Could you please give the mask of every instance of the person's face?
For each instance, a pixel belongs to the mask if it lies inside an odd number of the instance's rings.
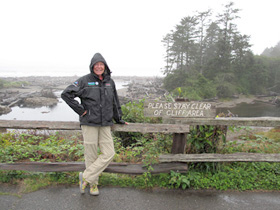
[[[94,73],[99,76],[103,74],[105,69],[105,66],[103,62],[98,62],[94,65],[93,69]]]

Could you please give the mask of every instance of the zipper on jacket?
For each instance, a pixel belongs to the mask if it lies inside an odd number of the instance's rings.
[[[103,84],[101,80],[100,84],[99,88],[100,86],[100,106],[101,120],[101,125],[103,125],[103,119],[102,115],[103,117],[102,108],[102,88]]]

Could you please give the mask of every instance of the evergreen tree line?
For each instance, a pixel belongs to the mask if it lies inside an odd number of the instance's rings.
[[[239,18],[238,14],[240,10],[235,8],[234,3],[231,2],[224,6],[224,10],[216,16],[216,20],[212,20],[212,10],[208,10],[204,12],[198,12],[194,15],[185,17],[181,19],[180,24],[176,25],[174,29],[164,37],[162,41],[166,49],[164,73],[166,75],[164,79],[164,85],[167,90],[179,95],[190,99],[197,100],[216,97],[230,97],[236,94],[266,94],[270,91],[276,91],[280,89],[280,58],[277,49],[266,49],[266,54],[258,56],[253,54],[251,50],[250,37],[242,34],[238,30],[235,21]],[[273,56],[270,52],[274,52]]]

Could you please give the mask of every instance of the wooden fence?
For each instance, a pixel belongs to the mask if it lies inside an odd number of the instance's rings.
[[[259,118],[218,118],[214,119],[200,118],[183,118],[169,119],[170,122],[175,124],[157,124],[131,123],[128,125],[122,125],[116,124],[112,127],[112,131],[127,132],[156,133],[174,133],[172,152],[174,154],[167,154],[159,156],[160,164],[153,165],[154,170],[151,173],[163,173],[171,171],[187,172],[188,168],[186,163],[191,162],[234,162],[238,161],[245,162],[280,162],[280,154],[258,154],[246,153],[226,154],[177,154],[179,153],[183,153],[181,146],[185,144],[186,139],[185,138],[189,130],[189,125],[221,125],[269,127],[276,127],[280,126],[280,118],[263,117]],[[48,172],[77,171],[81,171],[85,169],[85,166],[83,162],[60,162],[52,163],[30,162],[22,162],[18,163],[0,163],[0,170],[13,170],[36,171]],[[0,128],[2,132],[8,129],[29,129],[52,130],[80,130],[79,122],[37,121],[4,120],[0,120]],[[117,163],[111,163],[105,170],[105,172],[132,174],[141,174],[147,171],[145,167],[141,164]]]

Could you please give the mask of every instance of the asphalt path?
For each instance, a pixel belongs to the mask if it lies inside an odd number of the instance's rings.
[[[13,186],[4,184],[0,184],[0,210],[12,210],[16,209],[23,210],[83,210],[87,209],[102,210],[162,210],[183,210],[187,209],[196,210],[252,210],[276,210],[280,209],[280,191],[272,192],[234,192],[190,190],[166,190],[162,189],[144,190],[131,188],[109,187],[100,187],[100,196],[91,196],[88,191],[85,195],[80,195],[78,187],[74,186],[62,186],[50,187],[33,192],[17,196],[19,188]]]

